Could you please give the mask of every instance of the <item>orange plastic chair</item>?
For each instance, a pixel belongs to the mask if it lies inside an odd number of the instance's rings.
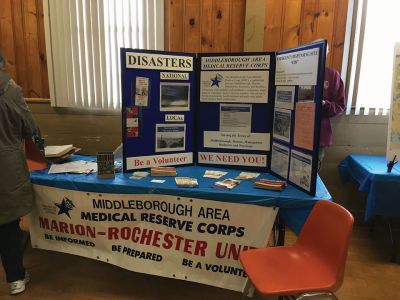
[[[342,284],[350,236],[354,220],[352,215],[342,206],[326,200],[320,200],[314,206],[294,246],[286,246],[247,250],[240,254],[240,260],[249,280],[258,292],[264,296],[290,296],[296,299],[304,299],[321,295],[328,296],[334,299],[338,299],[333,293],[339,289]]]
[[[30,138],[26,138],[25,141],[25,156],[29,171],[33,171],[46,169],[48,167],[47,162],[45,158]]]

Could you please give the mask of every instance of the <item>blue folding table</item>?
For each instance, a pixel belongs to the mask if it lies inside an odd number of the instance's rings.
[[[344,182],[351,180],[358,182],[360,191],[368,193],[364,219],[366,221],[372,218],[373,222],[379,216],[383,217],[387,222],[390,234],[392,245],[392,261],[394,261],[396,252],[391,223],[391,218],[396,217],[400,217],[400,165],[396,163],[390,173],[387,172],[387,166],[388,162],[384,156],[354,155],[350,155],[339,164],[339,170],[341,177]]]
[[[253,188],[253,181],[243,181],[231,191],[223,191],[212,188],[213,182],[226,178],[235,178],[241,171],[237,170],[207,167],[193,166],[177,167],[178,176],[198,178],[199,188],[178,188],[173,177],[163,177],[166,181],[162,184],[151,182],[152,177],[147,177],[140,180],[135,180],[129,179],[132,173],[117,173],[115,179],[97,179],[95,173],[86,176],[85,174],[48,174],[48,170],[37,171],[31,172],[31,179],[33,184],[65,189],[101,193],[136,194],[158,194],[180,196],[235,203],[253,204],[257,205],[273,207],[279,207],[279,216],[285,223],[291,229],[298,235],[316,201],[321,200],[332,200],[331,196],[320,178],[317,178],[316,196],[314,197],[307,194],[290,185],[289,184],[283,192],[258,189]],[[220,179],[204,178],[203,176],[206,170],[219,170],[229,172]],[[75,159],[95,160],[94,157],[75,155]],[[268,173],[262,173],[259,178],[278,179]]]

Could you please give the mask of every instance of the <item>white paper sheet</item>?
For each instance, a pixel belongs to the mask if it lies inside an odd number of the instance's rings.
[[[52,164],[48,172],[48,174],[69,173],[84,173],[97,172],[97,163],[95,162],[86,161],[82,160],[77,160],[79,161],[74,161],[66,163],[60,164]]]

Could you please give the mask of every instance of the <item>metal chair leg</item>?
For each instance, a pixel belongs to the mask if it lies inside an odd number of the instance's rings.
[[[241,300],[245,300],[249,297],[253,297],[254,295],[255,289],[250,280],[248,278],[245,286],[243,290]]]
[[[304,293],[296,297],[296,300],[309,299],[309,298],[318,297],[325,296],[323,297],[328,297],[335,300],[339,300],[338,299],[334,294],[335,293],[327,292],[312,292],[308,293]]]

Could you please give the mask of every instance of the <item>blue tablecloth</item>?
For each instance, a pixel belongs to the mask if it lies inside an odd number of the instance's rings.
[[[371,217],[376,215],[394,217],[400,216],[400,165],[396,163],[391,173],[387,173],[387,161],[385,157],[381,156],[355,155],[350,155],[339,164],[339,171],[342,179],[345,183],[351,179],[359,183],[359,190],[368,193],[365,215],[365,220],[367,220]]]
[[[84,174],[48,174],[48,170],[30,172],[33,184],[48,186],[65,189],[101,193],[130,194],[158,194],[171,195],[237,203],[242,203],[259,205],[264,206],[275,206],[280,208],[280,215],[286,223],[295,233],[299,233],[315,202],[322,199],[331,200],[331,196],[318,176],[317,183],[316,196],[313,197],[301,191],[290,185],[282,192],[254,189],[252,181],[243,181],[231,191],[222,191],[211,188],[214,182],[226,178],[235,178],[241,171],[237,170],[195,166],[177,167],[177,172],[178,176],[198,178],[199,188],[178,188],[175,183],[174,177],[157,177],[157,179],[164,179],[167,181],[163,184],[151,182],[152,177],[147,177],[140,180],[129,179],[132,173],[117,173],[115,179],[97,179],[95,174],[91,174],[87,176]],[[229,173],[220,179],[204,178],[203,176],[206,170],[221,170]],[[95,157],[87,157],[75,155],[75,159],[95,160]],[[268,173],[263,173],[259,178],[277,179]]]

